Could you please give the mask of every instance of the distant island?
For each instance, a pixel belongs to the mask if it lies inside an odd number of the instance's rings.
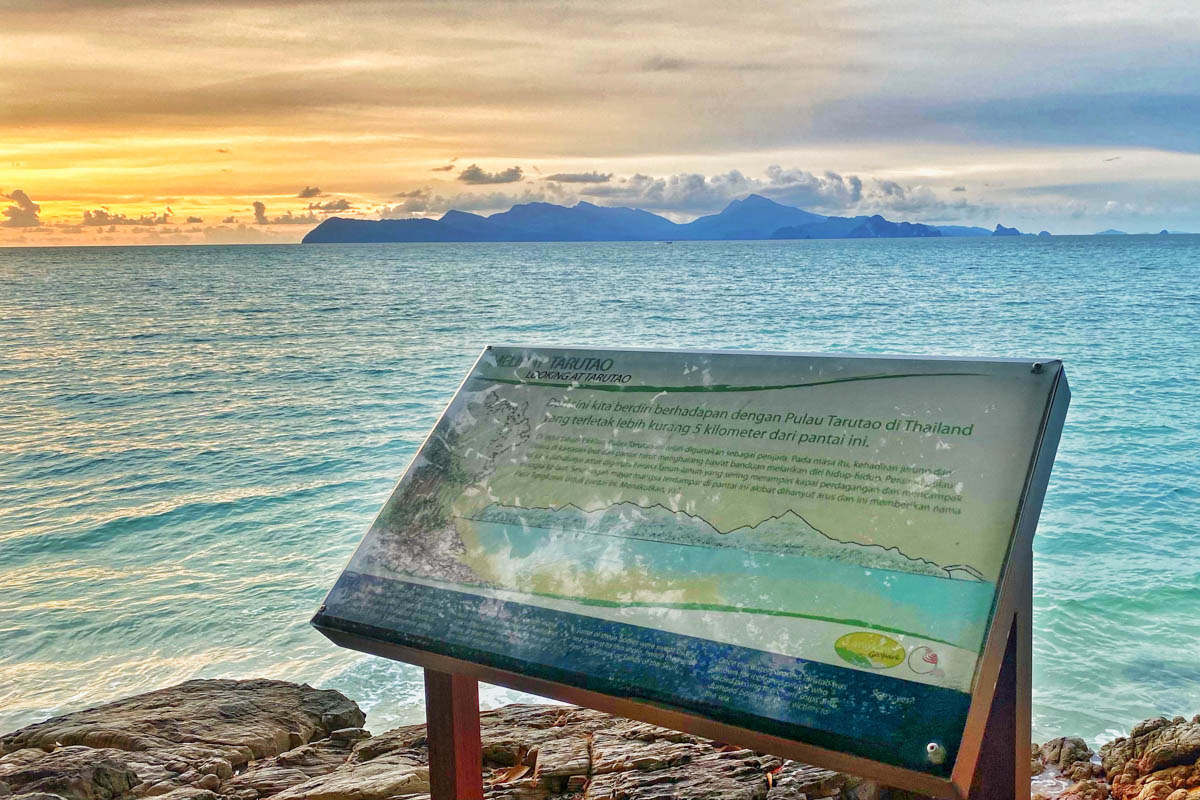
[[[622,207],[603,207],[582,201],[571,207],[542,202],[514,205],[510,210],[486,216],[451,210],[438,219],[424,218],[370,220],[330,217],[306,234],[301,243],[490,242],[647,241],[753,240],[969,237],[1022,235],[1015,229],[997,225],[995,229],[965,226],[934,226],[918,223],[888,221],[880,215],[847,217],[825,216],[776,202],[753,193],[744,199],[732,201],[722,212],[680,224],[645,210]]]

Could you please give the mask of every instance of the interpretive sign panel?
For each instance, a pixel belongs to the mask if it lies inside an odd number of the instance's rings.
[[[313,622],[320,630],[412,648],[588,691],[637,700],[934,776],[949,776],[960,746],[1000,585],[1055,401],[1065,408],[1067,389],[1059,362],[827,356],[749,353],[493,347],[486,349],[409,467]]]

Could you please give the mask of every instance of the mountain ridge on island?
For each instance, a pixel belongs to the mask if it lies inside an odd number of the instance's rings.
[[[882,216],[828,217],[774,201],[756,193],[732,202],[720,212],[680,224],[642,209],[598,206],[581,200],[571,207],[542,202],[518,204],[508,210],[486,216],[455,210],[448,211],[439,218],[419,218],[368,220],[330,216],[303,237],[302,244],[346,243],[521,242],[618,241],[715,241],[779,239],[902,238],[990,236],[994,233],[986,228],[963,226],[939,226],[885,220]]]
[[[526,507],[493,502],[470,518],[474,521],[559,532],[591,533],[689,546],[728,547],[746,551],[804,556],[864,567],[928,575],[934,577],[973,581],[985,580],[977,569],[966,564],[941,565],[922,557],[906,554],[897,546],[838,539],[814,527],[801,515],[790,509],[757,522],[722,531],[702,516],[658,504],[647,506],[628,501],[624,501],[590,511],[573,504],[551,507]]]

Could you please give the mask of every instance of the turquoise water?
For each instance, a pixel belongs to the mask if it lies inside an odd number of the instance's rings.
[[[940,640],[972,651],[980,649],[995,589],[993,584],[977,581],[955,580],[914,573],[871,568],[785,553],[734,551],[719,547],[684,547],[664,542],[569,532],[476,520],[472,523],[483,552],[501,556],[524,576],[575,561],[598,571],[621,569],[683,581],[700,574],[719,581],[720,604],[745,608],[787,612],[833,619],[856,619],[894,631],[900,631]],[[885,617],[878,616],[881,608],[888,609]],[[766,641],[760,648],[773,650]]]
[[[484,344],[503,342],[1012,356],[1064,357],[1075,394],[1036,545],[1035,737],[1072,733],[1105,738],[1152,714],[1195,714],[1200,702],[1200,236],[781,242],[370,246],[0,250],[0,731],[112,698],[196,676],[271,676],[337,688],[364,703],[374,730],[421,717],[421,675],[409,667],[337,650],[306,624],[432,422]],[[492,705],[513,695],[489,688]]]

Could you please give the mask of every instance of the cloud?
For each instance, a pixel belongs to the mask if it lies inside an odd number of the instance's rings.
[[[320,221],[313,213],[303,214],[295,214],[289,210],[282,215],[271,218],[269,224],[275,225],[286,224],[315,224]]]
[[[319,197],[324,194],[319,187],[313,186],[311,187],[306,185],[298,194],[297,197],[305,199]]]
[[[472,164],[459,174],[458,180],[464,183],[472,185],[513,183],[521,181],[523,173],[521,168],[517,166],[493,173],[486,172],[476,164]]]
[[[380,206],[376,211],[381,218],[407,218],[416,215],[439,215],[451,209],[468,212],[494,212],[505,211],[518,204],[538,202],[548,202],[563,205],[570,205],[578,201],[578,194],[556,183],[539,183],[535,185],[527,185],[518,191],[463,192],[447,196],[435,194],[427,189],[415,196],[404,198],[403,203]]]
[[[565,183],[605,183],[610,181],[612,177],[612,173],[601,173],[597,171],[582,173],[557,173],[543,178],[543,180],[550,181],[555,181]]]
[[[682,173],[665,176],[635,175],[618,177],[602,172],[578,173],[590,181],[558,181],[554,175],[516,192],[465,192],[449,196],[438,195],[425,188],[397,194],[404,202],[375,209],[381,218],[402,218],[417,215],[434,215],[450,209],[486,212],[506,210],[515,204],[541,201],[569,205],[583,199],[602,205],[634,207],[659,212],[679,220],[720,211],[732,201],[756,193],[785,204],[829,215],[850,216],[881,213],[890,218],[935,222],[976,219],[995,212],[995,206],[971,204],[961,194],[953,201],[945,200],[931,186],[902,184],[896,181],[869,179],[829,171],[821,172],[772,165],[758,178],[736,170],[716,174]]]
[[[223,218],[222,222],[226,224],[231,224],[236,222],[236,218],[233,216],[228,216]]]
[[[102,207],[95,210],[87,210],[83,211],[82,225],[91,227],[112,226],[145,226],[149,227],[168,223],[170,215],[169,211],[157,216],[152,213],[135,217],[130,217],[124,214],[114,213],[106,208]]]
[[[656,55],[642,63],[642,70],[653,72],[672,72],[685,71],[691,66],[693,62],[681,58],[658,55]]]
[[[15,203],[0,211],[0,215],[5,218],[0,223],[0,227],[24,228],[33,227],[39,227],[41,223],[39,218],[40,206],[31,199],[27,193],[19,189],[15,189],[9,194],[0,193],[0,197]]]
[[[772,165],[767,168],[762,178],[751,177],[737,170],[710,176],[697,173],[682,173],[666,177],[652,177],[640,174],[599,185],[590,185],[579,190],[579,195],[603,201],[605,205],[633,206],[681,217],[719,211],[731,201],[755,192],[781,203],[829,215],[852,216],[863,214],[906,214],[924,218],[953,219],[976,217],[988,211],[986,207],[970,205],[963,197],[953,202],[943,201],[930,187],[904,185],[894,181],[873,181],[868,188],[859,176],[826,171],[821,173]]]
[[[186,220],[188,224],[198,224],[203,222],[202,218],[198,216],[188,216]]]
[[[252,205],[254,210],[255,224],[260,225],[303,224],[314,224],[320,221],[311,211],[306,214],[295,214],[290,210],[279,216],[267,217],[265,204],[260,201],[254,201]]]
[[[375,209],[378,219],[405,219],[421,215],[426,210],[425,203],[418,203],[416,207],[410,206],[408,200],[405,203],[390,205],[385,204]]]
[[[736,197],[751,193],[759,189],[761,182],[749,179],[736,169],[729,172],[708,177],[698,173],[681,173],[663,178],[637,174],[602,185],[588,186],[579,193],[591,198],[604,199],[606,205],[627,205],[641,208],[688,214],[695,214],[718,210]]]
[[[908,186],[889,180],[874,180],[872,188],[863,192],[862,207],[874,213],[891,214],[901,218],[915,219],[919,221],[944,221],[977,219],[994,216],[999,210],[992,204],[972,204],[964,196],[951,201],[942,200],[931,187],[923,185]]]
[[[319,211],[323,213],[329,213],[352,210],[355,207],[345,198],[340,198],[321,203],[312,203],[307,206],[310,211]]]
[[[855,208],[862,200],[862,180],[854,175],[846,176],[830,171],[818,175],[812,172],[800,169],[784,169],[776,164],[767,168],[768,185],[764,187],[766,195],[783,202],[809,208],[834,212]]]
[[[430,190],[425,187],[404,192],[398,192],[395,196],[404,202],[394,205],[383,205],[377,211],[381,219],[396,218],[403,218],[426,212],[429,208],[429,202],[432,195]]]
[[[203,228],[203,238],[206,243],[218,244],[275,243],[296,241],[301,236],[300,232],[275,231],[251,225],[238,224],[234,227],[228,224]]]

